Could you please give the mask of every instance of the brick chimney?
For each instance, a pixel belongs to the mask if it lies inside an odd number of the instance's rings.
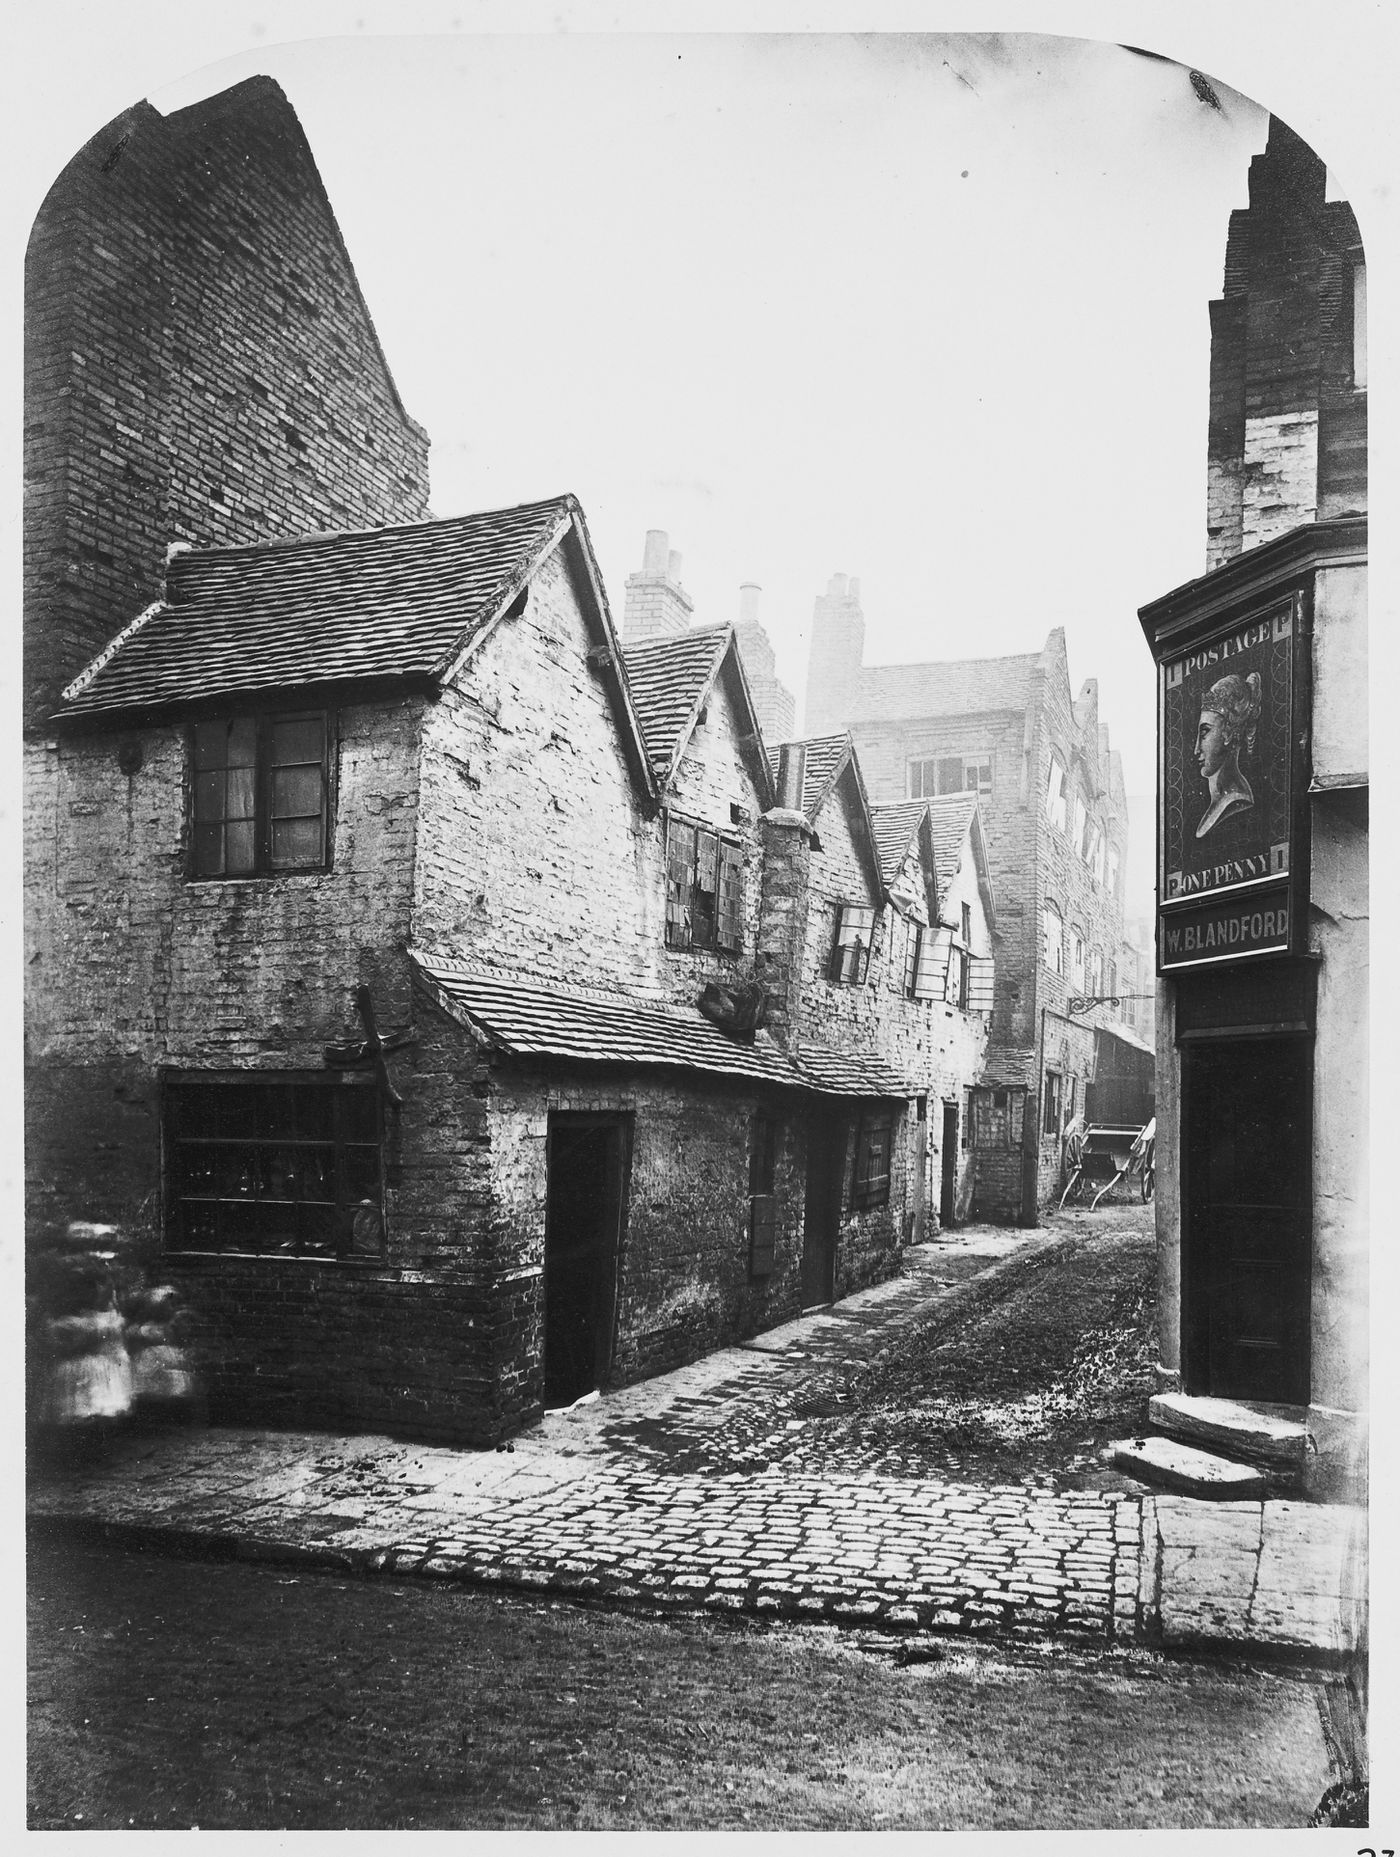
[[[851,700],[857,689],[863,660],[864,624],[858,580],[839,573],[832,576],[826,593],[816,598],[809,658],[804,724],[804,732],[809,736],[840,731],[851,721]]]
[[[775,655],[768,634],[758,618],[758,603],[761,589],[757,583],[747,582],[740,586],[740,612],[735,632],[740,657],[753,699],[760,728],[768,741],[781,740],[792,735],[795,727],[795,697],[776,676]]]
[[[800,805],[805,749],[801,743],[787,743],[779,749],[778,805],[762,816],[760,827],[764,854],[755,974],[769,994],[768,1026],[777,1043],[790,1050],[800,1034],[802,981],[809,912],[811,827]]]
[[[687,629],[693,609],[693,603],[680,584],[681,555],[670,548],[666,531],[652,530],[647,532],[642,569],[628,577],[625,586],[623,639],[630,643],[677,634]]]

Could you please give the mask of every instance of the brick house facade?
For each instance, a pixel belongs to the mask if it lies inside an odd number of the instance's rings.
[[[1109,993],[1108,972],[1121,950],[1128,825],[1121,764],[1098,720],[1097,684],[1087,679],[1076,700],[1071,693],[1064,633],[1055,628],[1040,652],[1010,658],[864,667],[864,621],[857,583],[839,575],[816,604],[807,696],[808,716],[838,717],[850,729],[875,803],[962,791],[975,792],[996,904],[998,966],[984,1080],[1001,1094],[993,1151],[988,1154],[972,1209],[981,1216],[1034,1219],[1036,1207],[1054,1195],[1062,1177],[1064,1129],[1082,1106],[1095,1068],[1095,1028],[1114,1011],[1106,1005],[1071,1014],[1068,1002]],[[1022,1147],[1018,1158],[1010,1147],[1016,1122]]]

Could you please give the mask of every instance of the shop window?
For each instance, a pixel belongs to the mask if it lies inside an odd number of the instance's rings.
[[[168,1078],[163,1096],[168,1250],[330,1258],[382,1254],[383,1218],[380,1098],[374,1083],[266,1075],[214,1079],[181,1073]]]
[[[990,796],[993,790],[993,762],[991,754],[979,754],[917,758],[908,763],[908,792],[910,798],[921,798],[971,790],[981,796]]]
[[[754,1117],[751,1138],[749,1196],[750,1208],[749,1231],[750,1246],[749,1273],[754,1278],[770,1276],[775,1268],[776,1212],[775,1178],[779,1123],[771,1117],[761,1114]]]
[[[673,949],[714,948],[727,953],[739,953],[742,942],[743,890],[743,847],[711,829],[670,813],[667,818],[666,946]]]
[[[836,935],[829,967],[829,979],[840,984],[862,985],[866,983],[874,921],[874,909],[852,905],[842,905],[838,907]]]
[[[1050,761],[1046,792],[1045,806],[1047,817],[1054,828],[1062,832],[1066,829],[1066,770],[1059,758],[1052,754]]]
[[[870,1210],[886,1204],[889,1198],[893,1123],[894,1117],[886,1111],[863,1116],[858,1133],[852,1199],[852,1210]]]
[[[329,727],[325,712],[298,714],[250,714],[199,721],[191,727],[189,874],[200,879],[238,877],[322,869],[328,864]]]
[[[1059,1137],[1062,1125],[1062,1077],[1060,1071],[1046,1070],[1045,1078],[1042,1129],[1046,1136]]]
[[[1053,974],[1064,975],[1064,963],[1063,919],[1054,903],[1047,903],[1043,910],[1043,951],[1045,964]]]

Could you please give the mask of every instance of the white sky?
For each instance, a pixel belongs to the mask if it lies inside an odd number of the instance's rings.
[[[733,35],[343,40],[261,48],[150,94],[167,111],[260,70],[278,78],[301,116],[406,405],[431,433],[433,511],[441,516],[573,490],[582,500],[617,616],[648,527],[668,530],[700,623],[736,616],[740,581],[755,579],[783,677],[802,699],[812,600],[837,570],[860,576],[872,663],[1037,650],[1052,625],[1066,626],[1072,678],[1099,677],[1101,706],[1134,792],[1152,786],[1153,675],[1135,607],[1203,570],[1208,298],[1219,293],[1228,212],[1244,201],[1249,156],[1265,139],[1265,111],[1219,85],[1219,112],[1196,98],[1184,68],[1091,42],[1040,36]]]

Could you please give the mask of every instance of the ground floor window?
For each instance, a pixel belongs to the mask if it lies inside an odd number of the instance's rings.
[[[1044,1135],[1058,1137],[1061,1129],[1062,1105],[1062,1073],[1048,1069],[1045,1074],[1044,1100],[1042,1130]]]
[[[377,1256],[383,1247],[380,1097],[372,1079],[348,1081],[287,1075],[219,1076],[185,1074],[167,1076],[164,1097],[167,1247],[172,1250],[314,1257]]]
[[[876,1112],[862,1118],[858,1134],[852,1200],[853,1210],[873,1209],[888,1203],[890,1189],[890,1164],[892,1147],[893,1115],[888,1112]]]
[[[972,1132],[972,1146],[980,1152],[1019,1149],[1021,1145],[1026,1094],[1023,1088],[978,1087],[969,1091],[969,1121]]]
[[[761,1114],[754,1117],[750,1156],[750,1274],[755,1277],[769,1276],[773,1272],[775,1260],[776,1205],[775,1185],[778,1126],[773,1118]]]

